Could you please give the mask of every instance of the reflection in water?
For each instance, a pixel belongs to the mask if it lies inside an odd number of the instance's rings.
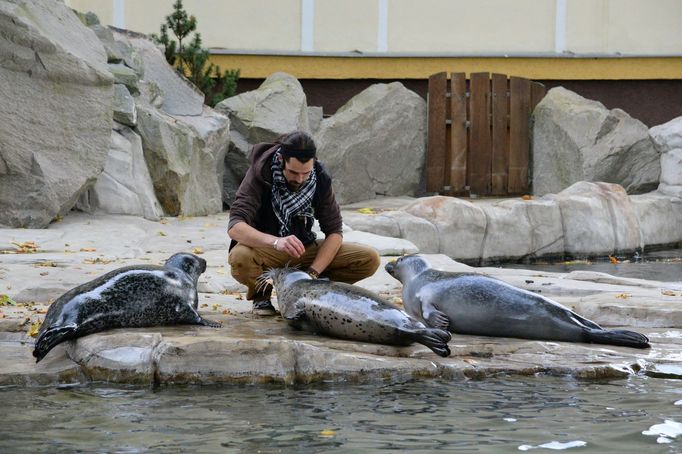
[[[666,282],[682,282],[682,249],[649,252],[641,257],[634,258],[618,257],[619,263],[613,263],[607,260],[595,261],[580,260],[554,263],[541,262],[530,264],[522,264],[512,263],[499,265],[505,268],[516,268],[559,273],[568,273],[574,271],[590,271],[601,272],[621,277],[655,280]]]
[[[660,380],[642,377],[608,382],[591,382],[549,377],[506,378],[492,380],[453,382],[431,381],[353,385],[326,384],[305,387],[259,386],[172,387],[156,390],[89,386],[85,387],[27,389],[7,388],[0,390],[6,416],[0,426],[0,452],[47,450],[51,451],[196,452],[292,452],[363,451],[379,449],[442,450],[449,452],[506,452],[531,449],[539,451],[557,449],[584,452],[682,452],[682,437],[679,429],[682,419],[680,380]]]

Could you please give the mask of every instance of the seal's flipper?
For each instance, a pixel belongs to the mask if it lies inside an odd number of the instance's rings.
[[[435,328],[444,330],[448,330],[450,323],[448,316],[444,313],[434,308],[430,308],[432,309],[423,312],[423,317],[429,326]]]
[[[47,354],[51,350],[58,344],[62,342],[76,337],[77,327],[74,323],[73,325],[60,326],[47,329],[41,334],[35,344],[33,355],[36,359],[36,363],[42,360]]]
[[[637,348],[650,348],[649,340],[646,336],[636,332],[627,330],[613,330],[595,329],[585,328],[584,333],[587,342],[623,346]]]
[[[217,322],[203,318],[203,317],[199,316],[197,323],[197,324],[214,328],[221,328],[222,326],[223,325],[218,322]]]
[[[451,353],[447,343],[451,338],[451,334],[447,331],[441,329],[429,328],[426,328],[415,331],[413,339],[417,342],[429,347],[435,353],[442,357],[447,357]]]
[[[301,320],[305,315],[305,305],[299,300],[293,304],[285,305],[280,305],[280,312],[283,318],[289,321],[294,321]]]

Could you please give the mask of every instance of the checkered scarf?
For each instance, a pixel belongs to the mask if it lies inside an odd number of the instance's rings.
[[[316,173],[314,168],[306,182],[295,193],[288,188],[283,172],[283,167],[280,153],[276,152],[273,157],[271,166],[273,179],[272,192],[272,204],[274,212],[279,222],[279,235],[283,237],[291,234],[291,219],[295,216],[313,217],[312,201],[316,188]]]

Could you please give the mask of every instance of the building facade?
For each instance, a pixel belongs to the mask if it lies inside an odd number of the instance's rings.
[[[212,61],[224,68],[240,68],[241,74],[239,92],[254,88],[266,77],[276,71],[286,71],[301,80],[311,105],[323,105],[327,114],[332,113],[350,97],[371,83],[398,80],[425,97],[428,75],[439,72],[494,72],[525,77],[543,82],[549,87],[561,85],[612,107],[620,107],[651,126],[682,115],[682,0],[360,0],[184,0],[184,8],[196,17],[204,46],[210,49]],[[65,0],[74,10],[95,12],[103,23],[144,33],[157,33],[161,24],[172,9],[173,0]]]

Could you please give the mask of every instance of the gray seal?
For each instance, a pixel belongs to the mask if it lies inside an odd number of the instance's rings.
[[[277,302],[282,316],[295,328],[335,337],[360,341],[393,345],[409,345],[416,342],[424,345],[443,358],[451,353],[447,343],[451,338],[450,332],[440,329],[430,328],[374,293],[360,287],[344,283],[325,280],[313,280],[307,273],[291,268],[276,268],[265,272],[262,279],[271,279],[277,293]]]
[[[197,311],[198,304],[197,281],[206,268],[206,260],[189,253],[178,253],[171,256],[163,266],[147,265],[135,265],[119,268],[70,290],[56,300],[49,308],[35,344],[33,355],[38,363],[53,347],[62,342],[109,329],[125,327],[144,327],[181,324],[195,324],[219,328],[220,324],[202,318]]]
[[[558,303],[540,295],[515,287],[493,278],[473,273],[452,273],[433,269],[423,257],[413,255],[402,257],[385,265],[386,271],[403,284],[403,300],[406,311],[430,326],[449,330],[455,333],[487,336],[607,344],[639,348],[649,348],[649,339],[640,333],[624,330],[607,330]]]

